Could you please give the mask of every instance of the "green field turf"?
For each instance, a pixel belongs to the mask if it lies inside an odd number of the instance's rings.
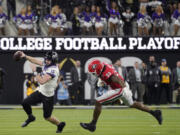
[[[150,115],[146,113],[132,109],[103,109],[101,116],[97,125],[97,130],[92,133],[81,128],[78,122],[89,122],[91,119],[93,111],[92,109],[80,109],[82,110],[76,109],[54,109],[53,115],[57,116],[61,121],[66,121],[66,126],[61,134],[68,135],[180,135],[180,109],[163,109],[163,114],[164,120],[162,126],[158,125],[157,121]],[[14,109],[10,110],[0,110],[0,135],[51,135],[55,134],[56,126],[53,125],[44,120],[42,116],[42,109],[34,109],[33,112],[36,117],[36,121],[32,123],[25,128],[21,128],[20,126],[25,119],[27,118],[25,114],[22,109]]]

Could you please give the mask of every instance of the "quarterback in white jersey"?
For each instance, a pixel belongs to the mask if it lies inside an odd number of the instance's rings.
[[[31,66],[32,70],[36,76],[35,75],[36,79],[40,86],[38,87],[37,87],[36,91],[29,96],[23,100],[22,105],[24,110],[28,116],[28,118],[22,125],[22,127],[25,127],[30,123],[34,121],[35,121],[35,117],[32,113],[32,110],[31,105],[39,103],[42,103],[43,105],[43,113],[44,119],[57,126],[57,130],[56,133],[61,133],[65,125],[65,122],[61,122],[55,117],[51,115],[53,110],[54,98],[54,92],[57,86],[57,83],[59,75],[59,70],[57,65],[58,59],[58,54],[55,52],[47,52],[44,58],[44,61],[40,61],[40,60],[33,57],[29,56],[25,54],[21,51],[19,51],[21,55],[21,58],[25,58],[25,59],[30,61],[30,62],[40,66],[43,68],[37,68],[37,66],[33,65]],[[37,70],[40,69],[42,70]]]
[[[58,66],[54,65],[48,66],[44,65],[42,69],[41,76],[47,74],[51,76],[52,78],[52,79],[48,81],[48,82],[41,85],[37,88],[38,91],[44,95],[48,97],[54,96],[54,92],[57,86],[57,83],[59,75],[59,71]]]

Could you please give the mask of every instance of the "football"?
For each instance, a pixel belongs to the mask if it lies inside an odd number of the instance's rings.
[[[18,51],[14,53],[13,58],[15,61],[19,61],[21,59],[21,55],[22,55],[20,51]]]

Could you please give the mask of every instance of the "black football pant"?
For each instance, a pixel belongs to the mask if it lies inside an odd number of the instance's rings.
[[[37,91],[33,93],[25,99],[23,100],[22,104],[23,108],[27,114],[28,115],[32,114],[32,110],[31,105],[33,105],[39,103],[43,103],[43,114],[44,118],[49,118],[51,116],[53,109],[54,100],[54,96],[50,97],[47,97],[43,95],[38,91]]]

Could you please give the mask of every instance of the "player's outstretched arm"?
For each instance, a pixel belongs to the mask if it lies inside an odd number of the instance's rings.
[[[21,53],[21,57],[26,59],[30,61],[30,62],[38,65],[43,66],[43,61],[40,60],[36,58],[26,55],[24,52],[20,51]]]

